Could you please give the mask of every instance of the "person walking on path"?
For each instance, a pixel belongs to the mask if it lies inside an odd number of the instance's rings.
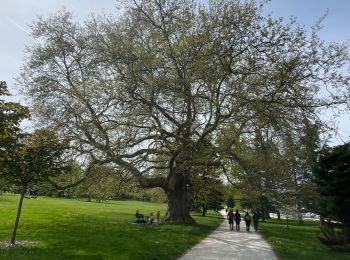
[[[231,209],[227,215],[228,223],[229,221],[230,230],[233,230],[234,214],[232,210]]]
[[[250,231],[251,217],[247,211],[246,214],[244,218],[246,225],[246,231],[250,232],[248,231]]]
[[[233,232],[228,229],[229,225],[227,221],[227,215],[224,209],[221,213],[223,217],[223,221],[221,225],[207,237],[188,251],[177,260],[258,260],[278,260],[271,247],[259,232]],[[245,222],[243,220],[242,227],[244,229]]]
[[[239,231],[240,229],[240,225],[241,217],[239,212],[238,211],[237,209],[235,215],[236,230]]]
[[[255,232],[259,231],[258,230],[259,220],[259,215],[257,211],[255,210],[253,215],[253,219]]]

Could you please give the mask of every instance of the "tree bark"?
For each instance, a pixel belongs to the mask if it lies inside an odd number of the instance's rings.
[[[11,244],[14,245],[15,243],[16,234],[19,223],[23,201],[25,195],[26,189],[26,185],[23,185],[20,199],[19,201],[17,214],[15,223],[11,238]]]
[[[190,209],[188,199],[187,184],[186,177],[182,174],[182,170],[179,174],[178,169],[174,169],[174,171],[169,174],[165,187],[168,199],[168,210],[166,216],[166,220],[173,223],[184,224],[191,224],[195,223],[194,219],[190,215]]]
[[[168,211],[166,216],[166,220],[172,222],[172,223],[183,224],[191,224],[195,223],[194,219],[190,216],[190,214],[187,197],[187,192],[185,188],[181,188],[174,190],[170,190],[167,192],[168,200]]]

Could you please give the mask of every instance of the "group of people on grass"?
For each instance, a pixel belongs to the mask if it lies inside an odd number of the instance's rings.
[[[158,225],[160,222],[160,211],[157,211],[156,216],[156,220],[153,213],[149,213],[151,214],[145,218],[143,214],[139,213],[139,212],[138,208],[135,214],[136,220],[135,222],[138,223],[143,223],[149,226],[151,226]]]
[[[240,231],[240,228],[241,216],[237,209],[235,214],[232,209],[226,211],[227,213],[227,218],[230,226],[230,230],[234,230],[234,224],[235,222],[235,227],[237,231]],[[251,222],[252,220],[254,224],[254,228],[256,232],[258,231],[259,217],[259,215],[257,211],[254,211],[252,216],[250,215],[248,211],[247,211],[244,217],[244,220],[246,224],[246,231],[248,231],[249,233],[250,229]]]

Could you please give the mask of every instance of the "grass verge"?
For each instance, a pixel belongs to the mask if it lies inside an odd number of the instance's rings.
[[[17,232],[17,240],[33,242],[10,248],[0,249],[0,259],[176,259],[216,228],[222,221],[222,217],[215,213],[209,213],[206,218],[199,215],[193,215],[197,223],[196,225],[190,225],[162,224],[155,228],[146,228],[145,226],[128,224],[129,220],[133,222],[136,209],[145,215],[159,210],[164,214],[167,205],[154,203],[133,201],[111,201],[107,203],[98,203],[75,200],[40,197],[34,200],[24,200],[22,214],[19,228]],[[19,196],[11,194],[2,194],[0,198],[0,242],[9,241],[12,230]]]
[[[260,230],[265,239],[269,242],[277,256],[282,260],[293,260],[291,259],[306,260],[314,259],[321,260],[339,260],[350,259],[349,253],[343,252],[324,245],[318,238],[321,234],[319,226],[319,222],[310,221],[306,221],[302,224],[300,224],[296,221],[288,221],[288,228],[285,220],[278,221],[273,219],[261,224]]]

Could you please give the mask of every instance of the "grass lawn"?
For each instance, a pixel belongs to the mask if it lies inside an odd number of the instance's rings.
[[[350,259],[349,253],[342,252],[334,250],[323,244],[322,244],[318,238],[321,234],[319,226],[319,222],[307,221],[303,224],[300,224],[296,221],[289,221],[288,229],[285,220],[268,220],[264,223],[261,223],[260,231],[273,248],[278,257],[282,260],[292,259],[305,260],[315,259],[320,260],[339,260]]]
[[[20,224],[17,233],[17,240],[24,240],[35,241],[36,245],[18,246],[12,248],[0,249],[0,259],[175,259],[183,254],[190,248],[218,226],[222,221],[221,215],[214,213],[209,213],[207,217],[202,217],[198,215],[192,215],[198,224],[192,226],[188,225],[164,224],[152,229],[141,225],[127,224],[135,219],[134,214],[138,208],[142,214],[147,215],[158,210],[164,215],[167,205],[154,203],[133,201],[111,201],[107,203],[98,203],[75,200],[40,197],[36,199],[24,200]],[[11,194],[2,194],[0,198],[0,241],[9,241],[15,218],[19,196]]]

